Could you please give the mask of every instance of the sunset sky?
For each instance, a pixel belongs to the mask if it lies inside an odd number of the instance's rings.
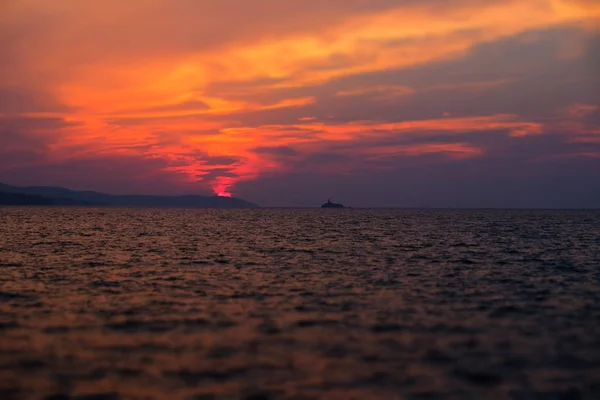
[[[117,193],[234,195],[265,206],[318,206],[328,198],[354,206],[516,207],[600,207],[600,1],[592,0],[69,0],[0,0],[0,182],[21,185],[49,185]]]

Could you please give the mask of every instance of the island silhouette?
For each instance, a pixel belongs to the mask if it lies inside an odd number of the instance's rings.
[[[257,208],[258,206],[242,199],[228,197],[191,195],[179,196],[138,195],[114,195],[91,191],[74,191],[66,188],[45,186],[23,187],[14,186],[0,183],[0,205],[46,205],[69,206],[110,206],[133,207],[179,207],[202,208]]]
[[[321,206],[321,208],[345,208],[344,205],[336,203],[331,202],[331,201],[329,198],[328,201]]]

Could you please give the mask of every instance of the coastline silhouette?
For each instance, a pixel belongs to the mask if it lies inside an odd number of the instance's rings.
[[[99,192],[87,191],[74,191],[66,188],[41,186],[31,187],[19,187],[0,183],[0,205],[49,205],[72,206],[106,206],[135,207],[180,207],[203,208],[257,208],[257,205],[239,198],[194,195],[174,196],[144,195],[113,195]]]

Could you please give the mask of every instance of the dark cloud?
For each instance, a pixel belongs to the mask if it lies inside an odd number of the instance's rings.
[[[299,153],[293,148],[288,146],[274,146],[270,147],[267,146],[263,147],[257,147],[250,150],[257,154],[271,155],[281,157],[286,157],[295,156]]]
[[[233,178],[237,176],[233,171],[233,169],[229,168],[215,168],[210,170],[205,174],[197,175],[202,181],[208,183],[213,182],[216,178],[223,177],[229,177]]]
[[[37,118],[21,116],[13,116],[11,117],[0,117],[0,170],[5,170],[13,167],[16,165],[38,164],[44,160],[49,152],[49,145],[57,140],[55,133],[61,129],[79,126],[79,123],[66,121],[60,118]]]
[[[41,93],[33,93],[23,89],[4,89],[0,88],[0,114],[36,113],[45,112],[65,112],[72,111],[72,109],[61,104],[56,100],[48,96]]]
[[[27,132],[46,131],[54,131],[59,129],[72,127],[81,126],[82,122],[72,121],[66,121],[65,119],[56,117],[38,117],[16,116],[9,116],[7,117],[0,117],[0,129],[5,132],[16,131],[27,133]]]
[[[219,165],[232,165],[240,162],[240,157],[232,156],[212,156],[205,155],[197,157],[206,165],[210,165],[212,166]]]

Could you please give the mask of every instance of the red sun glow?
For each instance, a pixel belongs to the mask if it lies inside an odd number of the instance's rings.
[[[226,191],[219,191],[218,193],[217,191],[217,196],[222,197],[232,197],[232,194]]]

